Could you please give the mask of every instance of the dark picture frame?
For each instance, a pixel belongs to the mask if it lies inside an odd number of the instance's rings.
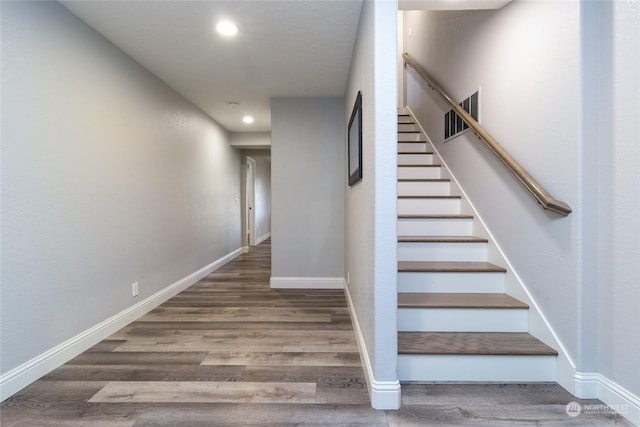
[[[360,90],[357,95],[348,126],[348,183],[351,187],[362,179],[362,96]]]

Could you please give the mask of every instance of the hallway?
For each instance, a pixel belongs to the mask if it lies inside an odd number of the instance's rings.
[[[270,266],[270,240],[236,259],[149,313],[2,403],[0,414],[2,427],[66,425],[89,426],[149,426],[314,425],[318,426],[475,425],[483,423],[517,425],[628,425],[619,415],[585,413],[576,418],[567,417],[565,404],[577,400],[555,384],[523,385],[403,385],[403,408],[399,411],[374,411],[371,407],[346,302],[342,291],[324,290],[273,290],[269,288]]]

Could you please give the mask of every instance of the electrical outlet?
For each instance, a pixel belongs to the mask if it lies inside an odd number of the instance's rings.
[[[138,282],[136,282],[131,285],[132,298],[138,296],[139,287],[138,286]]]

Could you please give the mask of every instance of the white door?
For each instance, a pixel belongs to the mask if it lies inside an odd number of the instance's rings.
[[[245,213],[247,242],[248,246],[255,246],[256,242],[255,217],[255,167],[256,163],[254,159],[247,157],[246,166],[246,201],[245,205],[246,209]]]

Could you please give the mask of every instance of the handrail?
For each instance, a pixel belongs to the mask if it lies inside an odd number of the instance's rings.
[[[405,63],[414,68],[417,73],[424,79],[428,86],[440,94],[442,97],[453,109],[469,126],[478,137],[500,160],[519,180],[529,191],[543,208],[560,214],[565,216],[569,215],[572,211],[571,207],[567,204],[554,198],[543,186],[528,173],[524,167],[511,156],[475,119],[449,96],[446,93],[410,55],[403,53],[402,55]]]

